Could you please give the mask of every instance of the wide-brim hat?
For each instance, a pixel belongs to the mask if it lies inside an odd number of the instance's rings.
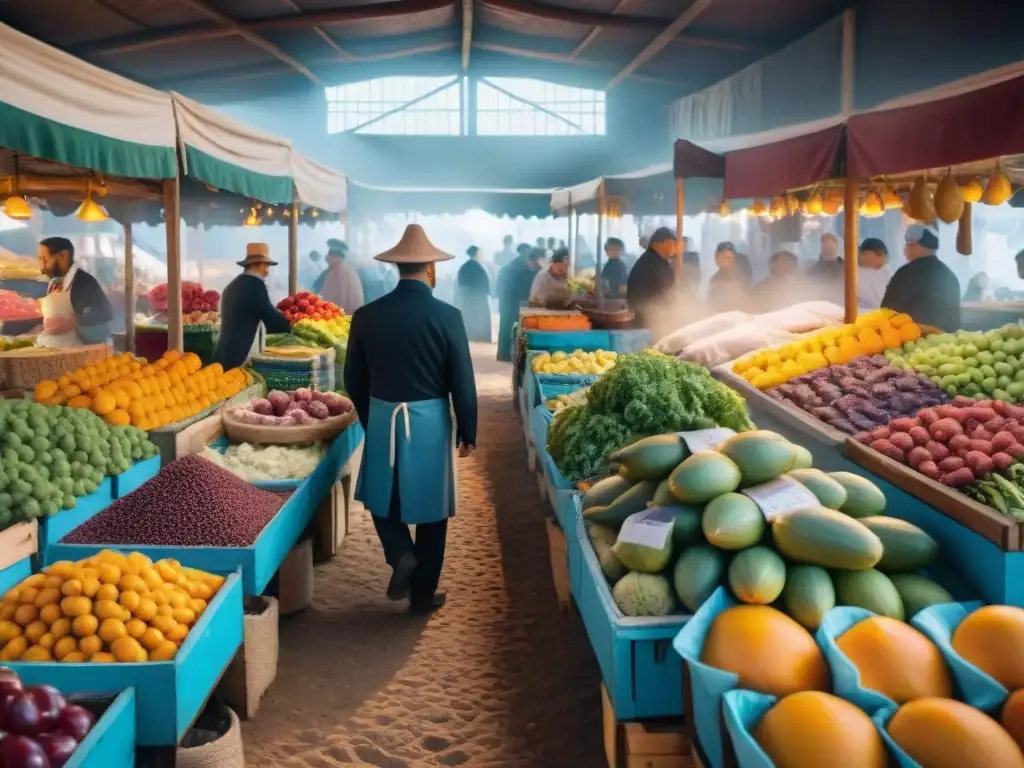
[[[275,266],[279,263],[271,259],[269,252],[269,246],[264,243],[248,243],[246,250],[246,256],[244,260],[237,262],[240,267],[248,267],[260,264],[266,264],[270,266]]]
[[[406,228],[400,241],[392,248],[375,256],[375,260],[395,264],[424,264],[452,260],[453,256],[439,249],[431,243],[422,227],[417,224],[410,224]]]

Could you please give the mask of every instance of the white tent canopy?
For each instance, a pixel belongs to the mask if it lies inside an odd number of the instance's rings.
[[[347,210],[347,180],[344,174],[320,164],[293,150],[290,155],[291,174],[294,180],[296,198],[301,203],[334,213],[340,213]]]

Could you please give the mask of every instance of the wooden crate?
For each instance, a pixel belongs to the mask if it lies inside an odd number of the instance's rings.
[[[572,601],[568,562],[568,555],[566,535],[553,518],[548,517],[546,521],[551,566],[556,595],[560,608],[565,612],[571,607]]]
[[[620,722],[617,718],[606,689],[602,683],[603,731],[605,752],[609,768],[695,768],[702,765],[691,750],[689,737],[681,719],[673,719],[631,722]]]
[[[38,521],[34,519],[28,521],[17,523],[0,532],[0,570],[6,569],[25,559],[32,557],[38,551],[39,529]]]

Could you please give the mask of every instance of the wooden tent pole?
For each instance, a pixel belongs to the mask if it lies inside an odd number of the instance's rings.
[[[569,253],[569,271],[571,276],[576,276],[576,256],[573,241],[573,208],[571,192],[568,195],[567,222],[568,234],[567,245]]]
[[[859,185],[855,179],[847,178],[845,183],[844,196],[844,298],[845,322],[850,323],[855,322],[858,312],[858,273]]]
[[[675,257],[675,278],[677,287],[682,286],[683,274],[682,266],[683,258],[684,204],[685,196],[685,180],[682,178],[676,178],[676,233],[677,247]]]
[[[298,228],[299,204],[293,201],[291,205],[290,214],[288,224],[288,287],[289,295],[294,296],[298,291]]]
[[[183,319],[181,265],[180,208],[180,185],[179,176],[165,180],[163,184],[165,219],[168,305],[167,315],[168,341],[168,348],[183,353]]]
[[[124,263],[125,277],[124,286],[125,296],[126,352],[135,353],[135,324],[136,304],[133,243],[133,230],[131,221],[124,223]]]
[[[606,205],[606,190],[604,178],[602,179],[599,186],[598,199],[598,211],[597,234],[595,284],[596,294],[599,304],[603,303],[603,283],[601,276],[603,265],[603,246],[604,224]]]

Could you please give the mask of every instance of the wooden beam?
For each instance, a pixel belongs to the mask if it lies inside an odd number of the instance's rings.
[[[434,88],[423,94],[384,112],[363,122],[343,132],[348,133],[354,133],[391,116],[404,111],[410,107],[422,102],[447,89],[455,85],[460,81],[457,77],[441,85]]]
[[[472,47],[474,0],[461,0],[462,26],[461,51],[461,66],[463,72],[468,72]]]
[[[168,348],[183,352],[183,311],[181,291],[181,250],[180,188],[179,177],[164,181],[164,214],[166,242],[167,286],[168,307],[167,312]]]
[[[645,30],[663,29],[670,20],[658,17],[617,15],[613,12],[595,12],[543,3],[532,0],[477,0],[480,4],[491,8],[534,18],[592,27],[596,26]]]
[[[591,68],[601,68],[606,66],[605,62],[601,62],[590,59],[573,59],[567,54],[563,54],[528,50],[515,47],[487,42],[476,41],[473,48],[519,57],[553,62]],[[673,80],[634,73],[630,75],[629,79],[655,84],[666,85],[682,88],[692,88],[694,83]]]
[[[660,33],[643,49],[616,75],[609,82],[606,87],[609,91],[646,63],[682,33],[685,28],[689,25],[715,1],[713,0],[694,0],[690,6],[684,11],[667,27]]]
[[[118,6],[111,0],[91,0],[94,4],[125,21],[141,27],[147,28],[150,26],[140,18]]]
[[[321,85],[319,78],[301,62],[290,55],[261,35],[247,28],[234,19],[209,6],[202,0],[178,0],[178,2],[190,7],[258,47],[287,64],[315,84]]]
[[[311,28],[317,36],[338,54],[341,58],[352,58],[352,54],[348,52],[332,37],[319,25],[316,25]],[[299,14],[303,13],[303,9],[293,0],[281,0],[287,7]]]
[[[288,224],[288,296],[295,296],[298,292],[298,241],[299,207],[298,203],[293,201],[290,207],[290,214]]]
[[[124,224],[124,257],[125,279],[125,294],[126,350],[134,355],[135,347],[135,319],[136,307],[133,233],[131,221]]]
[[[570,54],[569,58],[574,59],[579,55],[592,43],[599,37],[605,27],[598,25],[591,28],[587,34]],[[609,11],[609,15],[615,15],[632,0],[618,0],[615,6]]]

